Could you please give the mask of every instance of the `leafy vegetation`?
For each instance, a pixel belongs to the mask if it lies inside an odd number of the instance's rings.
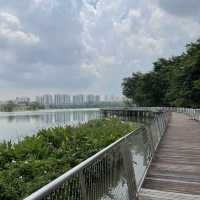
[[[5,200],[19,200],[30,194],[41,187],[92,155],[113,142],[117,139],[123,136],[132,130],[136,128],[136,124],[122,122],[117,119],[104,119],[100,120],[93,120],[85,124],[75,127],[65,126],[67,127],[59,127],[40,130],[35,136],[27,137],[15,144],[5,142],[0,144],[0,199]]]
[[[186,47],[186,51],[179,56],[173,57],[169,59],[165,59],[161,58],[154,63],[154,67],[153,71],[146,73],[133,73],[131,77],[125,78],[122,84],[123,90],[123,94],[127,97],[132,99],[134,103],[138,105],[145,106],[174,106],[193,107],[195,108],[200,106],[200,39],[194,43],[188,44]]]

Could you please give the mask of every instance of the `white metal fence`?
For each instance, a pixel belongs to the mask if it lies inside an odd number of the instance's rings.
[[[152,112],[153,108],[149,108],[145,115],[151,117],[146,127],[141,127],[134,131],[128,134],[88,159],[50,183],[26,198],[24,199],[26,200],[98,200],[132,200],[137,199],[137,195],[145,176],[158,144],[166,129],[170,118],[170,112],[166,111],[158,112]],[[125,118],[130,117],[127,112],[124,116],[122,112],[121,118]],[[114,115],[109,116],[113,117]]]

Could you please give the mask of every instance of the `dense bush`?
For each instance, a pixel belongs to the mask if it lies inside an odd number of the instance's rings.
[[[40,130],[36,135],[24,138],[24,139],[16,144],[12,144],[11,142],[0,144],[0,200],[18,200],[30,194],[68,170],[113,142],[117,139],[134,129],[136,125],[132,123],[125,123],[115,119],[104,119],[102,120],[93,120],[78,127],[59,127]]]

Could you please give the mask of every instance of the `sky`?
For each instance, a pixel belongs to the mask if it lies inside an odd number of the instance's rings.
[[[192,42],[200,38],[200,0],[136,0],[0,0],[0,100],[9,99],[19,96],[31,96],[40,95],[46,93],[66,93],[73,94],[82,93],[86,94],[88,93],[120,95],[122,90],[121,85],[123,78],[131,75],[131,73],[139,71],[144,72],[150,71],[153,67],[152,63],[162,56],[166,58],[177,55],[184,51],[186,43]]]

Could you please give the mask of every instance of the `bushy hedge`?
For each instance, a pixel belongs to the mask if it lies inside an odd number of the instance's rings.
[[[77,127],[59,127],[40,130],[36,135],[24,138],[24,139],[16,144],[12,144],[11,142],[0,144],[0,200],[18,200],[23,198],[48,183],[79,163],[97,152],[137,127],[135,123],[124,123],[117,119],[103,119],[101,120],[93,120]]]

